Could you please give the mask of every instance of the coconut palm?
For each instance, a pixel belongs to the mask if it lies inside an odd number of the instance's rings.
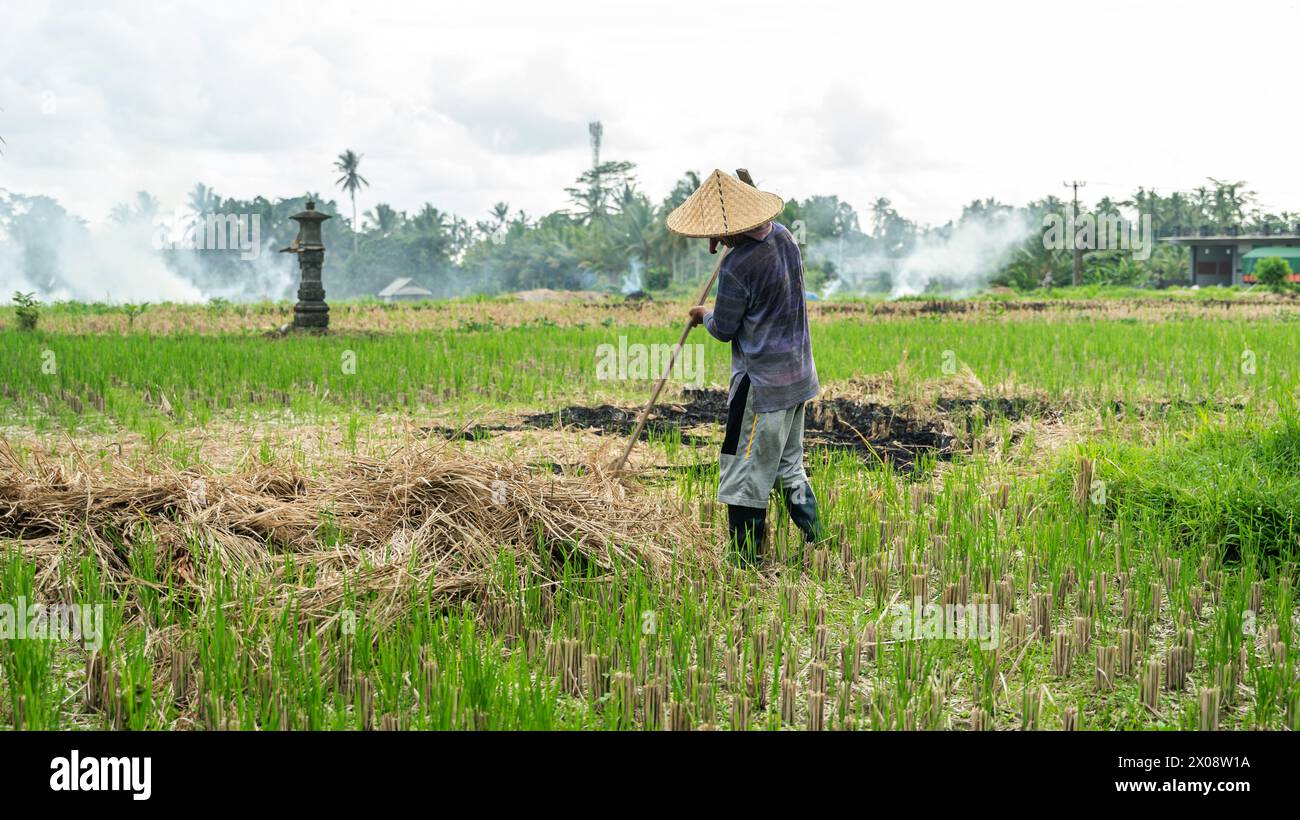
[[[445,232],[448,226],[448,215],[428,203],[425,203],[420,210],[410,219],[411,224],[417,231],[436,234],[441,234]]]
[[[659,228],[662,223],[649,199],[629,185],[624,188],[617,202],[617,215],[615,219],[616,241],[624,252],[639,259],[646,265],[654,264],[659,256],[662,238]]]
[[[498,202],[492,207],[491,212],[497,232],[503,230],[507,223],[509,216],[509,205],[505,202]]]
[[[217,211],[219,198],[213,189],[200,182],[195,184],[189,195],[189,206],[196,214],[203,215]]]
[[[1253,202],[1256,195],[1254,191],[1244,190],[1246,183],[1242,181],[1226,181],[1213,178],[1208,179],[1215,186],[1211,202],[1211,210],[1216,221],[1220,226],[1235,225],[1242,221],[1248,208]]]
[[[405,220],[405,214],[397,211],[385,203],[378,203],[374,209],[366,212],[364,216],[369,228],[376,231],[381,235],[386,236],[390,234],[401,226]]]
[[[161,207],[158,199],[146,191],[139,191],[134,203],[119,203],[111,208],[110,219],[119,224],[126,224],[140,222],[150,222],[157,214]]]
[[[336,182],[344,192],[350,195],[353,215],[352,224],[352,230],[355,253],[358,246],[358,228],[356,216],[356,191],[362,187],[368,187],[368,181],[358,173],[359,161],[363,157],[349,148],[339,155],[333,167],[342,174]]]
[[[681,256],[690,254],[693,249],[699,245],[692,240],[667,230],[662,232],[663,253],[669,259],[674,282],[682,273]],[[687,199],[702,183],[698,172],[689,170],[677,182],[667,198],[661,203],[659,213],[666,216]]]

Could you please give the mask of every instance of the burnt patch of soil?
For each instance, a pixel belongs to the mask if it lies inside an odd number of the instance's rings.
[[[1060,415],[1060,408],[1053,408],[1038,400],[1029,398],[1016,398],[992,397],[990,398],[940,398],[935,401],[936,406],[942,413],[969,416],[980,412],[986,418],[1003,418],[1009,421],[1016,421],[1029,416],[1038,417]]]
[[[935,401],[935,408],[954,425],[968,433],[972,433],[989,422],[999,419],[1014,422],[1027,418],[1032,418],[1048,421],[1061,421],[1065,415],[1065,407],[1055,406],[1038,399],[1028,398],[987,397],[983,398],[940,398]]]
[[[808,447],[850,453],[873,465],[886,460],[898,469],[909,470],[921,459],[928,456],[938,460],[950,460],[958,448],[953,430],[969,432],[992,419],[1061,418],[1065,410],[1035,398],[941,398],[925,410],[838,397],[808,403],[806,410],[804,439]],[[483,440],[497,433],[527,430],[581,430],[609,436],[630,436],[641,408],[600,405],[571,405],[556,411],[524,415],[516,425],[480,425],[466,428],[424,427],[423,432],[455,440]],[[717,449],[727,413],[727,392],[710,389],[688,392],[677,401],[660,403],[652,412],[640,437],[643,441],[675,432],[687,446]]]
[[[851,452],[870,462],[889,461],[897,467],[909,468],[925,455],[932,454],[939,459],[952,458],[954,440],[939,421],[910,418],[885,405],[857,402],[843,397],[809,403],[806,411],[804,439],[809,446]],[[691,391],[683,402],[661,404],[654,409],[641,436],[643,441],[653,432],[657,435],[676,429],[681,432],[682,442],[697,446],[716,446],[727,412],[727,393],[720,390]],[[526,416],[523,425],[536,428],[583,428],[607,435],[630,435],[640,411],[604,404],[592,407],[573,405],[556,412]],[[713,435],[703,435],[686,431],[703,426],[714,426]]]
[[[910,417],[887,405],[858,402],[844,397],[809,403],[805,416],[805,442],[832,450],[847,450],[869,461],[887,461],[897,467],[910,468],[923,456],[930,454],[939,460],[949,460],[954,452],[954,438],[937,419],[921,419]]]
[[[573,428],[589,430],[608,435],[630,435],[641,410],[622,408],[607,404],[594,406],[572,405],[555,412],[528,415],[523,418],[523,426],[538,429],[556,429]],[[660,438],[674,430],[680,431],[682,442],[694,446],[710,444],[709,436],[685,432],[689,428],[715,421],[725,415],[726,395],[720,391],[706,391],[717,394],[720,411],[712,412],[712,398],[695,397],[689,405],[660,405],[653,410],[639,437],[643,442],[652,436]]]
[[[425,435],[434,435],[452,441],[474,441],[491,439],[495,433],[516,430],[520,428],[504,425],[477,425],[465,427],[455,427],[440,425],[427,425],[419,428],[419,432]]]
[[[1214,413],[1222,413],[1244,409],[1246,402],[1242,400],[1232,400],[1216,398],[1200,400],[1177,399],[1173,400],[1159,400],[1144,402],[1125,402],[1121,400],[1114,400],[1108,403],[1107,407],[1117,418],[1132,414],[1139,418],[1164,418],[1177,413],[1191,411],[1204,411]]]

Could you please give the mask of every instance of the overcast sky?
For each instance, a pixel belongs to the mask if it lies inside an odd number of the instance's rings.
[[[586,122],[604,121],[606,158],[635,161],[643,189],[660,199],[685,169],[751,167],[761,186],[787,197],[836,192],[863,212],[876,197],[889,196],[905,216],[936,224],[955,218],[968,200],[991,196],[1014,204],[1064,190],[1064,179],[1088,180],[1085,197],[1122,197],[1141,184],[1164,192],[1195,187],[1208,176],[1248,180],[1267,207],[1300,211],[1300,159],[1297,155],[1297,2],[1052,3],[678,2],[346,2],[50,3],[6,0],[0,39],[0,135],[8,141],[0,162],[0,189],[52,196],[94,223],[142,188],[174,207],[199,180],[226,196],[292,196],[308,189],[336,193],[331,163],[345,147],[363,153],[361,211],[380,201],[411,211],[425,201],[475,220],[501,199],[534,215],[566,206],[563,190],[589,161]]]

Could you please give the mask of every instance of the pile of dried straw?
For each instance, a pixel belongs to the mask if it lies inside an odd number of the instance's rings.
[[[130,551],[143,541],[154,545],[157,576],[192,586],[201,597],[209,588],[211,568],[252,580],[265,579],[266,595],[286,601],[291,592],[301,614],[329,619],[342,599],[345,587],[379,599],[371,615],[398,614],[413,584],[444,601],[486,593],[503,550],[541,577],[556,577],[564,556],[605,569],[630,562],[657,576],[671,572],[676,560],[711,561],[697,525],[669,502],[600,476],[559,476],[507,462],[486,462],[447,452],[407,451],[385,461],[357,458],[331,474],[312,478],[286,468],[261,468],[234,474],[144,471],[119,464],[107,470],[71,470],[39,461],[24,466],[0,439],[0,540],[16,542],[24,555],[39,565],[38,584],[47,595],[59,595],[60,564],[92,552],[109,581],[126,589],[134,579]],[[315,583],[301,588],[285,582],[288,565],[317,567]]]

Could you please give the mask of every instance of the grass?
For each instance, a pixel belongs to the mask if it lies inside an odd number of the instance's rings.
[[[203,425],[219,413],[284,407],[299,416],[331,416],[341,412],[419,407],[473,410],[484,405],[547,408],[602,392],[631,400],[644,394],[646,382],[601,381],[595,373],[596,349],[625,335],[631,344],[663,344],[665,328],[629,327],[513,327],[487,331],[454,331],[268,339],[244,336],[0,334],[0,352],[12,365],[0,384],[0,402],[9,416],[33,425],[39,417],[76,428],[86,410],[101,410],[120,425],[143,433],[152,421],[174,417],[182,426]],[[1100,407],[1114,401],[1202,402],[1247,397],[1275,398],[1294,387],[1300,362],[1290,321],[1254,322],[1173,320],[1155,324],[1120,320],[1060,322],[1036,320],[971,324],[934,318],[904,320],[883,325],[853,321],[820,322],[813,331],[815,355],[822,381],[835,382],[884,371],[895,372],[902,388],[971,369],[985,385],[1025,385],[1053,402],[1068,399]],[[726,383],[729,364],[726,348],[697,333],[693,341],[704,344],[708,381]]]
[[[19,532],[0,545],[0,601],[55,599],[104,607],[105,647],[90,653],[75,641],[0,640],[0,724],[25,728],[308,729],[1039,729],[1300,728],[1300,690],[1292,647],[1300,481],[1299,370],[1291,314],[1096,318],[1083,314],[817,318],[812,332],[820,375],[833,391],[878,394],[899,413],[938,418],[955,428],[960,451],[951,462],[925,457],[910,471],[840,451],[810,450],[806,459],[833,540],[810,550],[774,505],[770,567],[758,574],[713,561],[681,560],[667,577],[630,560],[591,561],[542,536],[535,554],[554,556],[543,566],[490,542],[489,594],[447,600],[432,573],[381,589],[367,583],[381,554],[359,547],[342,508],[307,526],[310,550],[266,537],[264,547],[282,562],[272,578],[251,572],[201,536],[181,549],[159,533],[186,516],[145,514],[107,540],[69,515],[52,564]],[[260,470],[327,480],[347,457],[417,444],[408,421],[434,417],[476,422],[485,413],[552,410],[569,403],[639,402],[647,384],[596,380],[595,347],[623,336],[650,344],[672,336],[670,312],[614,321],[509,323],[502,299],[451,305],[463,326],[271,339],[245,333],[3,331],[5,431],[18,460],[93,471],[123,459],[143,472]],[[716,455],[669,430],[641,447],[671,470],[651,475],[644,489],[705,526],[707,544],[718,555],[725,513],[715,505]],[[939,605],[999,606],[998,646],[970,637],[932,640],[911,633],[915,615]],[[534,443],[506,437],[445,444],[465,459],[522,461]],[[941,396],[1025,397],[1027,414],[944,409]],[[726,381],[725,346],[705,349],[712,382]],[[325,586],[339,591],[325,608],[311,603]],[[209,439],[225,440],[222,463],[213,465]]]

